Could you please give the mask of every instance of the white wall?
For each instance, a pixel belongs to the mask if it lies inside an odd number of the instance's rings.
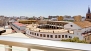
[[[42,39],[52,40],[56,40],[60,41],[58,40],[64,39],[68,39],[69,38],[69,34],[69,33],[55,34],[57,33],[53,34],[55,33],[43,33],[39,32],[31,31],[27,29],[26,32],[26,34],[30,36],[31,37]],[[31,32],[38,33],[39,35],[39,36],[31,34],[29,33]],[[46,36],[47,37],[40,37],[40,34],[43,34],[41,35],[45,34]],[[56,36],[61,35],[61,38],[55,38],[55,35],[58,35]],[[53,38],[50,37],[50,35],[53,35]],[[62,38],[62,35],[64,35],[64,38]],[[65,37],[66,34],[68,37],[66,38]],[[49,35],[49,39],[47,36],[47,35]]]
[[[80,29],[82,28],[77,25],[71,22],[69,23],[65,25],[64,24],[64,29]],[[72,25],[73,25],[73,27],[69,26]]]
[[[87,29],[83,28],[83,29],[77,25],[71,22],[69,23],[65,25],[64,24],[64,29],[70,28],[71,29],[75,29],[74,32],[74,34],[68,34],[73,37],[71,38],[78,37],[79,37],[80,40],[83,40],[83,36],[81,34],[85,32],[85,30],[89,30],[89,28],[85,28]],[[73,25],[73,27],[72,27],[69,25]],[[80,30],[79,31],[79,29],[80,29]]]
[[[73,39],[75,37],[79,37],[80,40],[83,40],[82,31],[83,30],[74,30],[74,34],[72,35]]]
[[[87,27],[89,28],[83,28],[80,30],[76,29],[78,30],[74,30],[74,34],[68,34],[73,37],[71,38],[78,37],[79,37],[80,40],[83,40],[85,38],[82,36],[82,32],[83,33],[86,31],[90,31],[91,27]]]

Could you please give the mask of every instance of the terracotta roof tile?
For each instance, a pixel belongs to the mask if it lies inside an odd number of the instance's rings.
[[[72,22],[74,23],[82,28],[91,27],[91,22],[87,21],[82,21],[80,22]]]

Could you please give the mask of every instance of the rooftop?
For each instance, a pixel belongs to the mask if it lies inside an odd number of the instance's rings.
[[[19,26],[25,26],[25,25],[21,23],[20,23],[17,22],[13,23]]]
[[[81,27],[82,28],[91,27],[91,23],[88,21],[84,21],[80,22],[72,22],[74,23]]]
[[[30,38],[28,37],[22,33],[11,33],[6,35],[2,35],[0,36],[4,36],[15,37],[26,38]]]
[[[27,29],[29,29],[33,31],[39,32],[40,29],[40,32],[53,33],[54,30],[54,33],[67,33],[68,30],[62,29],[43,29],[37,28],[37,24],[29,24],[27,27]]]
[[[11,33],[12,33],[12,29],[4,29],[6,30],[6,32],[1,34],[5,35]]]
[[[5,27],[0,27],[0,31],[5,30],[6,30],[6,32],[1,34],[5,34],[12,33],[12,28],[11,30],[10,26],[3,26]]]
[[[0,31],[5,30],[3,27],[0,27]]]

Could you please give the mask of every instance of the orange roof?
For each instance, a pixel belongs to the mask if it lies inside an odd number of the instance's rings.
[[[25,25],[21,23],[20,23],[17,22],[13,23],[19,26],[25,26]]]
[[[82,21],[80,22],[72,22],[74,23],[82,28],[91,27],[91,22],[87,21]]]

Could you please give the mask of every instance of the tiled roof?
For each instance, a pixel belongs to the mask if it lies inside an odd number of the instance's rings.
[[[20,23],[17,22],[13,23],[19,26],[25,26],[25,25],[21,23]]]
[[[91,22],[87,21],[82,21],[80,22],[72,22],[74,23],[82,28],[91,27]]]

